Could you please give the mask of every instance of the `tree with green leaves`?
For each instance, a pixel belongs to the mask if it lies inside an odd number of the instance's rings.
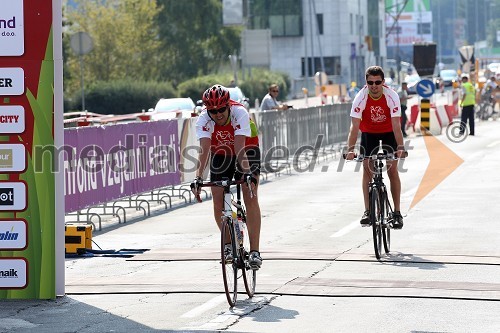
[[[85,84],[89,84],[99,81],[127,80],[154,81],[159,80],[160,68],[160,45],[157,19],[160,9],[155,1],[133,0],[74,0],[77,5],[76,9],[68,9],[66,17],[66,30],[64,38],[69,38],[73,34],[80,31],[88,33],[93,41],[93,51],[83,56]],[[72,52],[66,50],[66,69],[70,72],[65,77],[65,91],[70,94],[80,89],[80,68],[79,57]]]
[[[161,7],[158,22],[162,47],[162,55],[163,61],[161,69],[161,77],[166,80],[171,80],[177,84],[187,79],[193,78],[199,75],[204,75],[217,72],[220,67],[229,64],[228,55],[240,50],[240,38],[242,27],[224,27],[222,23],[222,0],[185,0],[181,1],[175,0],[156,0]]]

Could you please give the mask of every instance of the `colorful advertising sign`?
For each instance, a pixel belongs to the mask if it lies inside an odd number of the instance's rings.
[[[51,158],[37,159],[34,155],[36,147],[62,145],[63,124],[55,119],[62,119],[62,0],[42,0],[34,1],[12,0],[0,0],[0,276],[0,299],[55,299],[60,284],[56,285],[57,275],[64,266],[64,243],[60,245],[62,254],[58,253],[56,244],[57,224],[62,222],[62,231],[64,226],[63,204],[56,200],[59,175],[54,173]]]
[[[387,11],[386,15],[387,47],[400,46],[398,47],[414,45],[413,43],[432,42],[432,13],[430,9],[430,5],[429,0],[410,0],[403,9],[404,0],[386,0],[386,5]]]

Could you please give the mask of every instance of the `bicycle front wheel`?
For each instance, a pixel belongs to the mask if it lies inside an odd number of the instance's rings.
[[[251,268],[248,262],[250,250],[250,243],[249,238],[248,231],[245,223],[245,227],[243,229],[243,246],[240,250],[240,258],[243,258],[244,265],[242,266],[244,283],[247,295],[251,298],[255,293],[256,281],[256,277],[257,271]]]
[[[222,224],[221,233],[221,262],[223,277],[224,287],[227,300],[230,306],[232,307],[235,305],[237,297],[237,273],[238,269],[236,263],[236,246],[234,230],[232,223],[225,219]],[[227,240],[231,240],[229,243],[231,247],[232,259],[228,260],[225,250]]]
[[[382,199],[383,205],[385,209],[384,210],[382,218],[383,223],[382,224],[382,234],[384,249],[386,254],[390,254],[390,229],[388,223],[388,215],[391,210],[389,206],[389,200],[387,196],[387,192],[385,190],[381,192],[383,197]]]
[[[382,228],[381,213],[383,213],[383,208],[381,204],[381,199],[378,187],[373,187],[370,192],[370,221],[372,226],[374,250],[376,258],[380,259],[382,251],[383,236],[382,235]]]

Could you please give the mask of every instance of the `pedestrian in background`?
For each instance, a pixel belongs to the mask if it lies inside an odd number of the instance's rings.
[[[393,68],[391,66],[390,70],[389,75],[390,73],[390,77],[393,82],[395,81],[395,72]]]
[[[408,91],[408,87],[407,82],[402,82],[401,86],[398,90],[398,94],[400,99],[401,107],[401,113],[402,117],[401,122],[401,128],[403,136],[403,137],[407,137],[406,129],[407,117],[406,111],[407,109],[407,101],[409,97]]]
[[[279,93],[279,88],[277,84],[273,84],[269,86],[268,90],[268,94],[266,94],[262,101],[261,106],[261,111],[277,109],[278,110],[284,110],[288,109],[288,105],[286,104],[280,103],[277,99],[277,97]]]
[[[360,90],[357,86],[357,83],[354,81],[352,81],[351,84],[351,86],[348,91],[348,95],[351,101],[355,99],[354,98],[356,95]]]
[[[462,108],[461,118],[460,135],[464,134],[468,121],[469,125],[470,135],[474,136],[475,134],[474,111],[476,95],[475,89],[473,85],[469,81],[468,76],[464,74],[462,77],[462,100],[461,104]]]

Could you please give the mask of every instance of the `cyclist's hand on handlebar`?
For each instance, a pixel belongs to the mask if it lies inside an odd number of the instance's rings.
[[[356,152],[351,152],[353,151],[349,152],[345,154],[343,154],[344,159],[348,160],[352,160],[357,157],[355,153]]]
[[[250,190],[250,194],[252,198],[254,196],[254,192],[257,184],[257,179],[250,173],[248,173],[243,175],[243,179]]]
[[[190,187],[192,192],[195,196],[198,202],[201,202],[201,196],[200,198],[201,188],[201,184],[203,183],[203,179],[200,177],[198,176],[191,182]]]
[[[397,158],[402,159],[406,158],[408,156],[408,152],[404,150],[397,150],[395,155],[396,155]]]

